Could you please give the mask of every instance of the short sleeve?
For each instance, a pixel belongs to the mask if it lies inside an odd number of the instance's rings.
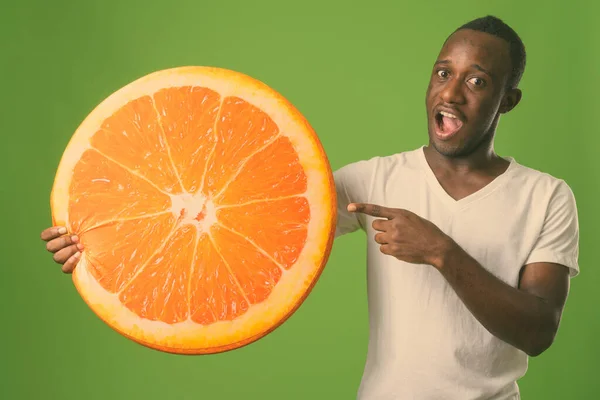
[[[570,276],[573,277],[579,274],[578,255],[579,257],[579,228],[577,207],[574,195],[570,188],[564,181],[560,181],[549,202],[545,217],[544,223],[536,244],[527,260],[526,264],[541,262],[549,262],[564,265],[570,269]]]
[[[337,200],[337,220],[335,236],[336,238],[343,235],[354,232],[360,229],[364,230],[363,221],[358,215],[347,211],[347,207],[350,203],[357,202],[368,202],[369,194],[371,190],[374,171],[374,160],[365,160],[346,165],[334,172]]]

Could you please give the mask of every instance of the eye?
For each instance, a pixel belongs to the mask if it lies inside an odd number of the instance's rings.
[[[440,70],[436,72],[439,77],[444,79],[448,77],[449,75],[448,71],[444,70]]]
[[[472,84],[476,86],[481,87],[485,86],[485,82],[483,79],[476,77],[474,78],[472,78],[468,81]]]

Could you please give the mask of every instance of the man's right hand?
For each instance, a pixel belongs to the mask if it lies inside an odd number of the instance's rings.
[[[49,252],[53,253],[53,258],[55,262],[62,265],[62,271],[68,274],[72,273],[81,257],[81,251],[83,251],[83,246],[79,242],[79,238],[74,235],[68,235],[66,228],[56,226],[45,229],[41,234],[41,239],[47,243],[46,247]]]

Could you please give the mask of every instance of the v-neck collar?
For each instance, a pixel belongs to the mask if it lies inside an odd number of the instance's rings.
[[[442,186],[435,175],[428,162],[425,156],[424,150],[425,146],[423,146],[417,151],[419,160],[423,168],[426,180],[432,189],[441,200],[449,207],[453,209],[461,209],[470,204],[486,196],[491,193],[509,179],[510,176],[515,168],[517,163],[513,157],[504,157],[509,163],[508,168],[500,175],[485,186],[473,193],[467,196],[457,200],[450,196]]]

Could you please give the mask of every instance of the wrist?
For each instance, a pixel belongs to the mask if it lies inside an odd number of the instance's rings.
[[[440,242],[438,249],[437,255],[433,259],[431,265],[437,269],[441,271],[447,268],[452,264],[452,261],[461,250],[460,246],[451,238],[446,235]]]

